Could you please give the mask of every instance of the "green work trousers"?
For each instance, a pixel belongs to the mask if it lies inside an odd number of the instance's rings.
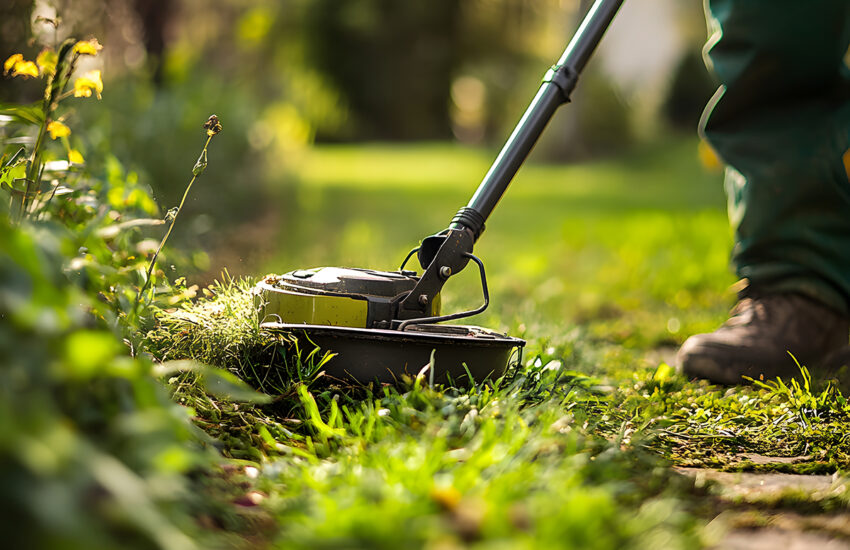
[[[850,151],[850,73],[844,61],[850,42],[850,0],[705,0],[710,36],[705,48],[706,62],[721,85],[707,106],[699,127],[702,135],[727,165],[726,181],[730,221],[736,231],[732,259],[739,276],[748,279],[753,288],[765,292],[798,292],[812,297],[842,312],[850,314]]]

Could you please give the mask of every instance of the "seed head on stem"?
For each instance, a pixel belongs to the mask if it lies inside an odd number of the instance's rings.
[[[172,231],[178,216],[184,204],[190,190],[197,177],[201,175],[206,167],[207,163],[207,149],[212,138],[222,131],[222,125],[216,115],[211,115],[203,126],[207,134],[207,139],[204,145],[201,153],[192,171],[193,175],[185,190],[181,200],[178,206],[169,210],[167,218],[170,224],[166,233],[152,257],[149,264],[143,285],[138,291],[135,302],[134,313],[137,313],[143,295],[150,285],[152,275],[158,256],[165,245]]]

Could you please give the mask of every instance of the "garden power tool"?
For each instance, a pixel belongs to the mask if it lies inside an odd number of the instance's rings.
[[[269,275],[255,287],[255,299],[263,329],[295,335],[303,346],[314,346],[334,354],[324,367],[328,375],[360,381],[393,382],[405,373],[415,375],[430,364],[434,370],[428,375],[441,382],[478,381],[503,374],[513,351],[521,349],[525,342],[490,330],[470,326],[437,324],[480,314],[490,305],[484,263],[473,254],[473,246],[482,233],[486,221],[558,107],[569,100],[579,75],[624,0],[596,0],[561,57],[546,73],[538,91],[468,204],[457,212],[446,229],[426,238],[408,254],[397,271],[385,272],[366,269],[329,267],[294,271],[281,275]],[[474,310],[443,314],[440,310],[440,294],[442,286],[471,262],[476,265],[480,274],[483,304]],[[423,270],[421,275],[405,267],[414,254]]]

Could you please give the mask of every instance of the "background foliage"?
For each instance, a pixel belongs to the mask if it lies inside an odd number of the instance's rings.
[[[109,46],[100,59],[108,91],[100,105],[80,105],[77,116],[90,127],[83,137],[89,150],[114,155],[148,187],[159,204],[171,206],[180,198],[181,167],[194,158],[192,135],[197,121],[214,112],[229,123],[217,146],[219,162],[206,176],[207,193],[197,194],[186,207],[191,221],[178,236],[185,243],[250,261],[265,253],[257,221],[273,225],[291,213],[264,207],[281,187],[298,185],[293,176],[309,144],[317,141],[406,140],[457,138],[468,143],[500,144],[532,94],[543,72],[564,47],[567,34],[588,3],[520,0],[445,0],[435,4],[358,0],[336,10],[332,2],[217,1],[215,9],[198,0],[42,2],[14,1],[6,4],[0,49],[19,51],[28,41],[48,38],[51,31],[42,24],[27,25],[28,16],[60,14],[63,22],[56,38],[97,36]],[[615,82],[600,61],[592,64],[575,99],[583,108],[558,115],[538,152],[550,159],[581,158],[621,152],[646,135],[638,121],[653,118],[642,113],[660,102],[643,102],[627,84]],[[676,104],[666,110],[676,124],[694,119],[711,87],[689,73],[678,80],[688,83],[651,92]],[[693,58],[702,23],[697,12],[672,5],[667,8],[671,31],[687,41],[671,55]],[[38,87],[18,79],[0,81],[0,99],[28,102],[39,99]],[[37,54],[35,43],[23,53]],[[229,231],[213,231],[225,223]]]

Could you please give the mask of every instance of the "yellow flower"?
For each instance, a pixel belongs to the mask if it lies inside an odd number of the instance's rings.
[[[26,76],[37,77],[39,76],[39,72],[38,68],[34,62],[30,61],[24,61],[16,64],[12,73],[12,76]]]
[[[12,54],[4,63],[4,74],[8,74],[11,70],[13,76],[26,76],[39,77],[39,72],[38,67],[31,61],[26,61],[21,54]]]
[[[5,61],[4,66],[4,74],[8,74],[10,71],[16,64],[24,61],[22,54],[18,53],[12,55]]]
[[[74,45],[73,49],[74,53],[82,55],[90,55],[95,56],[102,48],[102,44],[101,46],[96,38],[91,39],[86,41],[79,41]]]
[[[39,54],[36,59],[36,63],[42,74],[51,74],[55,72],[58,59],[58,54],[51,49],[45,48]]]
[[[79,151],[71,148],[68,152],[68,159],[70,163],[75,164],[82,164],[85,162],[83,156]]]
[[[98,99],[101,99],[101,93],[103,89],[103,84],[101,78],[101,70],[91,70],[81,77],[77,78],[74,83],[74,97],[90,97],[94,91]]]
[[[65,125],[61,122],[57,121],[51,121],[47,127],[47,131],[50,133],[51,139],[55,139],[68,136],[71,132],[70,128]]]

